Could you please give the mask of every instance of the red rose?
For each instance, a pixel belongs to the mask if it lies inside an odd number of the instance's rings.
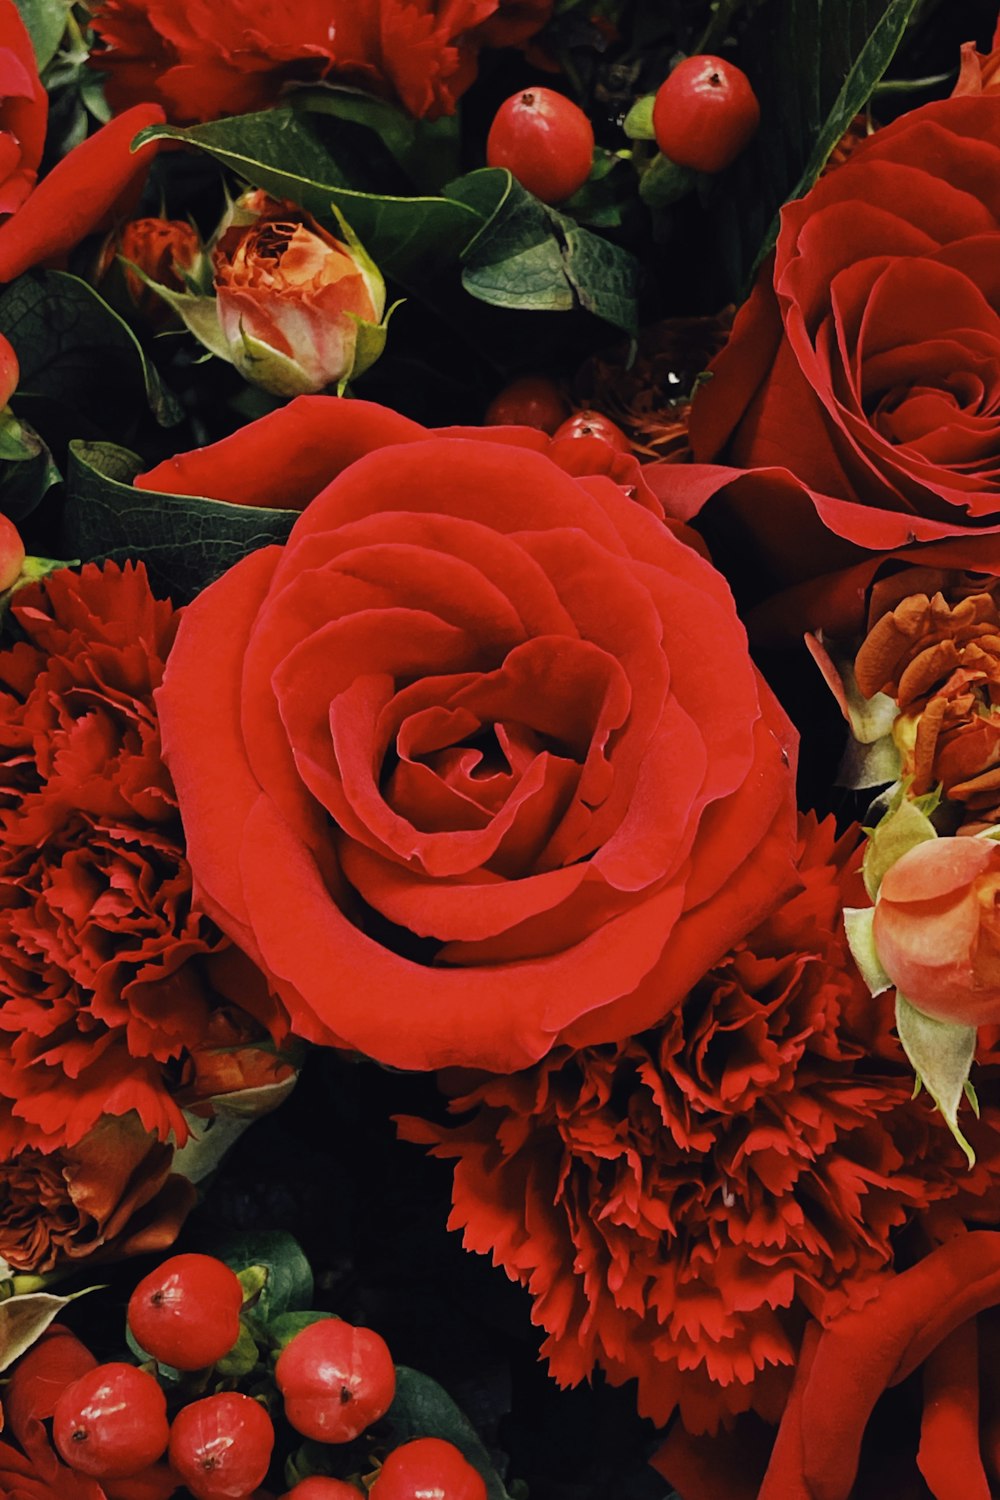
[[[263,109],[273,104],[286,82],[338,78],[400,101],[413,116],[433,118],[454,112],[456,101],[475,79],[478,47],[485,41],[521,41],[543,24],[551,7],[545,0],[337,0],[276,0],[264,14],[258,0],[223,0],[211,7],[194,0],[101,0],[92,20],[100,45],[92,61],[107,77],[107,96],[116,110],[140,101],[161,102],[175,121],[196,121]],[[500,28],[496,35],[476,33],[483,22],[492,22]]]
[[[273,420],[257,423],[213,448],[163,467],[217,498],[244,482],[249,496],[267,498],[267,475],[254,469],[263,453],[287,504],[323,466],[331,481],[298,519],[287,545],[254,552],[201,594],[185,613],[158,701],[198,891],[225,930],[259,961],[305,1035],[344,1042],[390,1064],[420,1069],[458,1061],[503,1070],[535,1061],[560,1037],[580,1042],[623,1036],[659,1018],[793,878],[792,730],[752,667],[727,585],[705,560],[606,477],[572,479],[514,428],[440,437],[366,403],[304,397]],[[322,414],[322,448],[309,446]]]
[[[992,269],[1000,244],[1000,94],[941,101],[910,112],[857,147],[847,162],[822,178],[804,198],[785,207],[773,266],[766,266],[691,411],[691,442],[698,461],[724,456],[746,474],[692,467],[684,477],[687,515],[721,485],[729,484],[727,498],[782,578],[797,579],[852,561],[862,553],[1000,530],[1000,362],[997,355],[1000,304]]]
[[[159,106],[142,105],[130,110],[75,147],[52,168],[16,211],[0,225],[0,282],[8,282],[39,263],[62,258],[89,234],[109,227],[114,216],[127,213],[137,201],[157,147],[155,142],[132,154],[131,145],[138,132],[165,119]]]
[[[20,207],[34,186],[44,146],[48,112],[48,95],[38,75],[33,45],[14,0],[0,0],[0,214],[12,213]]]

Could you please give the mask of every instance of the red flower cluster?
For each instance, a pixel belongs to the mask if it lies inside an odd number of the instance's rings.
[[[192,903],[192,886],[172,785],[161,760],[159,730],[152,699],[177,627],[174,609],[151,595],[143,568],[108,566],[59,571],[18,595],[12,611],[25,639],[0,655],[0,992],[0,1095],[10,1106],[0,1117],[0,1150],[6,1157],[34,1146],[45,1152],[77,1145],[102,1117],[136,1111],[145,1129],[164,1140],[172,1130],[181,1143],[189,1132],[176,1094],[196,1076],[190,1055],[215,1044],[211,1020],[222,991],[271,1027],[276,1020],[256,972]]]
[[[912,1081],[892,1030],[891,997],[873,1001],[847,956],[839,911],[858,895],[856,833],[835,842],[831,824],[806,819],[800,832],[800,891],[721,961],[656,1030],[615,1045],[558,1052],[532,1070],[481,1083],[451,1103],[452,1111],[476,1111],[454,1130],[404,1120],[405,1137],[433,1144],[434,1155],[457,1159],[451,1227],[464,1229],[467,1248],[492,1255],[534,1298],[533,1318],[549,1335],[541,1348],[560,1384],[576,1384],[599,1366],[614,1384],[637,1378],[639,1410],[662,1425],[678,1406],[686,1429],[702,1432],[750,1408],[775,1421],[788,1391],[808,1313],[824,1321],[871,1298],[892,1261],[891,1234],[919,1210],[929,1233],[947,1234],[957,1208],[973,1215],[1000,1207],[1000,1140],[988,1121],[979,1126],[979,1166],[966,1176],[947,1128],[924,1100],[910,1101]]]
[[[433,118],[454,111],[456,101],[475,79],[479,46],[520,43],[543,25],[552,9],[552,0],[334,0],[279,0],[263,13],[257,0],[227,0],[217,5],[201,0],[105,0],[95,8],[94,27],[101,45],[93,61],[107,76],[107,95],[115,110],[140,101],[160,102],[175,121],[201,120],[262,109],[273,104],[284,84],[336,77],[399,100],[413,116]]]

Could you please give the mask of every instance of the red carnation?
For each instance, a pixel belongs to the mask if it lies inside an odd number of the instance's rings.
[[[105,0],[95,7],[94,28],[101,45],[92,60],[107,76],[107,96],[116,110],[139,101],[161,103],[175,121],[194,121],[264,109],[274,103],[285,83],[337,78],[400,101],[413,116],[433,118],[453,112],[457,100],[475,79],[479,45],[520,42],[543,25],[551,10],[550,0],[293,0],[278,0],[263,13],[258,0],[225,0],[210,6],[202,0]]]
[[[601,1367],[614,1385],[637,1378],[639,1410],[663,1425],[678,1405],[686,1428],[700,1432],[750,1407],[775,1420],[787,1393],[808,1313],[824,1320],[875,1295],[875,1278],[892,1262],[891,1233],[919,1211],[929,1229],[948,1198],[948,1224],[988,1194],[991,1213],[1000,1205],[1000,1141],[988,1124],[979,1128],[980,1165],[967,1175],[945,1124],[923,1100],[911,1101],[911,1082],[892,1027],[891,997],[872,1000],[847,957],[839,910],[854,894],[860,853],[854,831],[835,844],[832,825],[807,819],[800,834],[800,891],[723,959],[656,1030],[615,1045],[560,1051],[531,1070],[484,1082],[451,1103],[452,1111],[476,1111],[451,1131],[406,1119],[405,1137],[434,1144],[434,1155],[457,1158],[451,1227],[464,1229],[466,1248],[489,1254],[534,1297],[533,1318],[549,1335],[541,1348],[560,1384],[575,1384]]]
[[[13,613],[25,639],[0,654],[0,1017],[0,1093],[12,1106],[0,1119],[0,1153],[75,1147],[104,1115],[122,1116],[135,1109],[147,1132],[184,1141],[189,1132],[176,1094],[194,1078],[190,1055],[211,1042],[211,1018],[220,990],[268,1022],[274,1018],[256,972],[192,903],[192,885],[172,783],[161,761],[159,727],[152,701],[179,618],[170,604],[152,597],[143,567],[64,569],[18,594]]]

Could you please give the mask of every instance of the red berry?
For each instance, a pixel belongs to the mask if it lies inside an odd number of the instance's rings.
[[[543,375],[525,375],[514,380],[498,393],[487,408],[484,419],[485,425],[523,425],[538,429],[551,435],[569,415],[569,408],[556,383]]]
[[[304,1327],[283,1350],[276,1364],[275,1379],[284,1397],[286,1418],[299,1433],[322,1443],[350,1442],[387,1411],[395,1395],[395,1369],[390,1351],[382,1338],[371,1329],[355,1327],[339,1319],[331,1318]]]
[[[143,1350],[157,1360],[183,1371],[200,1369],[215,1363],[231,1351],[239,1336],[243,1291],[238,1278],[231,1268],[213,1256],[184,1253],[170,1258],[139,1282],[129,1299],[127,1318],[129,1328]]]
[[[53,1439],[60,1454],[71,1468],[98,1479],[130,1478],[157,1461],[166,1449],[169,1434],[164,1393],[153,1376],[128,1363],[106,1363],[93,1368],[66,1387],[58,1399],[53,1416]]]
[[[652,120],[658,147],[673,163],[698,171],[715,174],[731,164],[750,142],[759,126],[760,110],[756,95],[745,73],[720,57],[701,55],[685,59],[669,75],[656,94]]]
[[[556,439],[569,438],[600,438],[617,451],[627,453],[632,451],[629,441],[624,432],[615,423],[598,411],[587,409],[578,411],[559,427],[554,434]]]
[[[548,88],[534,87],[509,97],[499,108],[489,131],[486,148],[487,162],[490,167],[506,168],[523,187],[547,204],[559,203],[577,191],[589,177],[594,154],[594,136],[590,121],[580,108],[564,96]]]
[[[25,558],[25,550],[19,534],[12,521],[4,515],[0,515],[0,592],[10,588],[20,576]]]
[[[311,1476],[302,1480],[283,1496],[280,1500],[359,1500],[361,1492],[353,1485],[341,1480],[323,1476]]]
[[[237,1392],[224,1392],[204,1398],[183,1408],[174,1419],[169,1438],[169,1462],[196,1500],[245,1500],[262,1482],[267,1472],[274,1443],[274,1430],[268,1413],[258,1401]]]
[[[389,1454],[370,1492],[370,1500],[487,1500],[486,1485],[481,1475],[452,1444],[438,1438],[423,1438],[404,1444]]]

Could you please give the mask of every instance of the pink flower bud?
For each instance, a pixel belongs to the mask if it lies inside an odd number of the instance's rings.
[[[0,592],[7,590],[16,582],[21,573],[25,559],[25,550],[19,534],[15,526],[7,517],[0,514]]]
[[[218,320],[232,361],[249,380],[281,395],[316,392],[346,379],[371,360],[360,360],[359,327],[377,328],[385,309],[385,289],[381,276],[357,243],[349,244],[333,236],[308,214],[259,190],[245,194],[235,206],[234,223],[217,242],[213,255]]]
[[[878,958],[894,985],[916,1008],[941,1021],[972,1026],[1000,1023],[1000,847],[995,841],[968,837],[930,839],[908,850],[886,873],[878,893],[872,931]]]

